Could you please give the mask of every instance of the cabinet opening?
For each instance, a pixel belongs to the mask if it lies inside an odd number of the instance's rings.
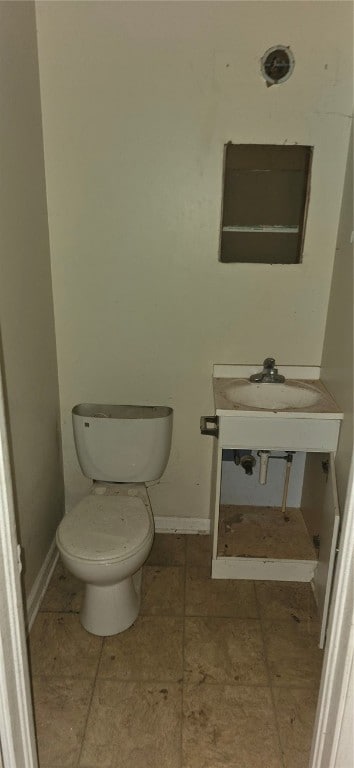
[[[314,593],[320,625],[319,647],[324,647],[331,589],[337,553],[340,519],[333,452],[309,451],[285,450],[258,448],[225,448],[216,446],[213,458],[216,470],[215,514],[213,532],[212,578],[288,582],[310,582]],[[268,457],[268,469],[264,466]]]
[[[222,457],[218,528],[217,557],[225,558],[260,558],[266,560],[284,560],[317,561],[323,535],[323,511],[329,471],[329,453],[293,452],[286,493],[284,497],[287,451],[271,451],[265,484],[260,484],[261,468],[260,451],[253,449],[238,462],[238,451],[222,450]],[[252,471],[247,471],[247,459],[252,466]]]
[[[222,214],[219,260],[223,262],[238,263],[296,264],[302,261],[303,244],[310,186],[310,176],[313,147],[306,146],[234,144],[230,142],[225,146],[224,162]]]

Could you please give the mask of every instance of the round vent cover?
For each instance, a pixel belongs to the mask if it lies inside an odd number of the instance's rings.
[[[289,78],[293,71],[295,64],[294,57],[289,47],[278,45],[267,50],[261,60],[261,71],[264,78],[268,84],[279,84],[285,82]]]

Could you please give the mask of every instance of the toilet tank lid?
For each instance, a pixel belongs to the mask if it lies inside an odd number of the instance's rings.
[[[152,419],[165,418],[172,415],[173,411],[171,407],[159,406],[123,405],[88,403],[74,405],[72,412],[73,416],[78,416],[95,418],[128,419]]]

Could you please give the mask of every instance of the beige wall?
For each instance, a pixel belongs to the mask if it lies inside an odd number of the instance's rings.
[[[353,244],[351,240],[354,227],[353,218],[353,138],[351,136],[340,220],[328,311],[322,361],[322,379],[334,395],[344,414],[336,460],[336,469],[340,502],[343,510],[353,449],[353,397],[354,393],[353,380],[353,263]]]
[[[268,2],[39,2],[37,12],[45,155],[63,431],[65,473],[69,508],[88,488],[77,466],[72,436],[70,410],[77,401],[173,405],[175,412],[173,443],[170,463],[160,484],[151,489],[155,514],[208,517],[211,440],[199,435],[199,416],[212,412],[211,375],[213,362],[255,363],[271,353],[282,364],[320,364],[350,125],[351,91],[351,3],[342,2],[290,3]],[[252,265],[226,265],[218,262],[223,145],[227,142],[309,144],[315,146],[311,194],[303,264],[290,266]],[[267,88],[259,73],[259,60],[267,48],[280,42],[291,46],[297,62],[292,78],[282,86]]]
[[[59,407],[46,202],[34,3],[28,2],[0,2],[0,9],[0,227],[0,299],[2,342],[16,492],[20,542],[24,548],[26,590],[30,590],[52,542],[58,520],[62,512],[62,477],[61,473],[58,413]]]

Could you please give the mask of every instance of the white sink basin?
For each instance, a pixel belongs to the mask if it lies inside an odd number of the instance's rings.
[[[231,380],[225,386],[223,392],[225,398],[231,403],[236,406],[243,406],[260,409],[276,410],[295,409],[293,410],[308,408],[315,405],[321,398],[321,393],[313,387],[307,384],[273,383],[253,383],[243,380]]]

